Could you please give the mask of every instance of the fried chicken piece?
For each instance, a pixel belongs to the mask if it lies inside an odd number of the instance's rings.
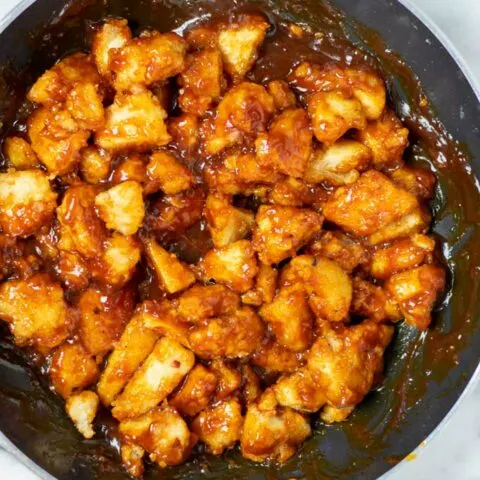
[[[100,90],[100,87],[92,83],[77,83],[68,93],[65,106],[75,120],[79,128],[85,130],[97,130],[103,127],[105,120],[105,114],[103,104],[103,94]]]
[[[257,252],[262,263],[267,264],[277,263],[289,257],[294,256],[299,249],[311,240],[314,235],[320,231],[323,219],[322,216],[310,209],[301,209],[292,207],[274,206],[266,206],[262,205],[259,209],[256,216],[256,221],[257,225],[254,229],[252,243],[254,248]]]
[[[9,166],[18,170],[25,170],[32,169],[39,166],[39,163],[36,155],[30,144],[23,138],[15,136],[11,136],[6,138],[3,143],[3,152],[8,161]]]
[[[241,410],[241,404],[237,398],[233,398],[219,403],[202,411],[194,420],[191,425],[192,432],[196,434],[207,446],[208,451],[214,455],[220,455],[227,449],[233,447],[240,438],[243,421]]]
[[[395,165],[401,161],[402,154],[408,145],[408,129],[404,128],[401,122],[391,110],[386,110],[379,119],[369,123],[365,128],[356,133],[356,139],[372,150],[373,158],[373,163],[376,168],[379,168],[390,165]]]
[[[96,189],[89,185],[80,185],[71,186],[66,192],[59,207],[57,209],[57,218],[60,225],[60,239],[58,243],[58,249],[73,252],[77,252],[86,258],[99,257],[103,251],[103,243],[107,235],[106,229],[101,220],[97,215],[95,209],[95,205]]]
[[[407,322],[420,330],[426,330],[431,322],[431,312],[435,302],[445,287],[445,273],[444,269],[438,266],[430,265],[425,265],[396,274],[389,278],[385,284],[385,288],[392,296],[398,305]]]
[[[239,308],[239,299],[238,295],[227,287],[219,284],[205,286],[197,284],[182,293],[178,301],[178,313],[189,322],[193,323],[197,323],[203,319],[225,315],[232,314]]]
[[[145,311],[141,305],[126,326],[119,340],[115,345],[112,353],[109,357],[96,389],[102,402],[105,406],[109,406],[133,374],[153,349],[159,335],[158,333],[145,327],[144,322]]]
[[[262,392],[261,384],[260,379],[251,366],[247,364],[242,366],[241,370],[242,374],[242,395],[243,399],[247,404],[254,401],[259,398]]]
[[[63,297],[63,291],[60,285],[56,283],[46,274],[37,274],[25,280],[11,280],[4,283],[0,286],[0,318],[9,323],[10,329],[14,336],[16,344],[20,346],[32,345],[46,351],[59,345],[67,338],[69,331],[69,317],[66,303]]]
[[[113,169],[110,176],[110,185],[116,185],[128,181],[134,181],[142,185],[147,182],[147,175],[146,162],[142,154],[130,153],[119,162]],[[149,194],[148,193],[145,188],[145,194]]]
[[[90,273],[87,264],[79,253],[60,250],[55,258],[56,262],[54,268],[55,273],[58,278],[67,289],[80,291],[88,287],[90,279]]]
[[[80,161],[81,157],[80,151],[87,146],[87,141],[90,136],[88,131],[80,129],[79,125],[67,109],[56,107],[49,108],[45,107],[41,107],[33,111],[27,121],[27,129],[31,145],[38,158],[47,168],[49,173],[53,175],[62,175],[73,171]]]
[[[270,325],[278,343],[295,352],[301,352],[309,348],[312,341],[312,337],[313,315],[308,303],[306,292],[303,288],[295,286],[290,287],[283,287],[277,294],[271,303],[263,305],[259,311],[260,316]]]
[[[86,390],[68,397],[65,408],[67,413],[72,420],[79,432],[87,439],[91,439],[95,434],[92,423],[97,413],[99,405],[99,400],[97,394],[91,391]]]
[[[369,321],[365,321],[359,324],[349,327],[342,324],[331,324],[323,321],[319,326],[319,336],[307,356],[307,366],[319,390],[323,391],[327,403],[332,406],[338,408],[353,406],[359,403],[370,390],[383,370],[383,357],[384,351],[392,339],[393,327]]]
[[[75,53],[64,58],[41,76],[37,80],[31,88],[27,95],[29,101],[51,107],[56,104],[65,103],[71,90],[79,85],[85,85],[89,84],[95,87],[99,87],[102,83],[102,79],[98,72],[91,56],[84,53]]]
[[[164,122],[167,116],[158,99],[149,91],[142,91],[130,94],[118,93],[115,97],[114,103],[107,108],[104,128],[96,132],[95,141],[98,146],[106,150],[115,151],[133,149],[144,151],[167,144],[171,139]]]
[[[82,293],[78,305],[80,314],[79,331],[80,340],[88,353],[93,356],[103,357],[106,353],[114,348],[116,342],[123,332],[126,324],[133,314],[135,303],[135,295],[133,290],[129,288],[115,292],[102,292],[93,288],[89,288]]]
[[[268,372],[293,372],[302,367],[303,361],[300,355],[279,344],[279,343],[271,339],[262,345],[254,354],[252,358],[252,363],[264,369]]]
[[[56,207],[56,195],[50,186],[47,176],[41,170],[26,170],[22,171],[10,171],[0,174],[0,228],[6,234],[14,236],[26,237],[32,234],[51,221]]]
[[[148,180],[146,190],[147,194],[161,190],[168,195],[174,195],[187,190],[192,187],[193,181],[193,176],[188,167],[178,161],[171,153],[160,151],[151,155],[146,170]]]
[[[271,303],[275,295],[277,285],[278,271],[269,265],[260,264],[258,274],[257,273],[255,288],[242,295],[242,302],[249,305],[260,306],[262,303],[266,304]]]
[[[184,113],[179,116],[169,119],[167,128],[169,133],[174,141],[186,152],[192,152],[198,144],[199,138],[199,123],[198,118],[195,114]]]
[[[287,109],[277,116],[271,125],[267,134],[260,134],[255,143],[257,161],[262,165],[268,166],[273,170],[297,178],[303,178],[307,164],[312,151],[312,134],[307,113],[302,109]]]
[[[196,442],[195,436],[191,434],[186,423],[174,408],[167,406],[155,408],[149,412],[137,418],[123,420],[119,426],[119,430],[125,442],[130,445],[137,445],[149,453],[150,460],[162,468],[172,465],[176,465],[181,463],[187,458]]]
[[[336,186],[353,183],[359,178],[359,171],[364,170],[370,161],[372,156],[370,149],[362,144],[353,140],[343,139],[337,141],[331,146],[315,151],[306,169],[305,180],[310,183],[319,183],[325,181],[332,185]]]
[[[222,56],[219,50],[210,48],[193,53],[187,56],[186,67],[179,77],[180,90],[178,100],[180,108],[184,112],[202,116],[213,103],[219,99],[225,84],[222,67],[223,67]]]
[[[431,200],[434,196],[436,181],[435,175],[430,171],[423,168],[415,168],[407,166],[403,166],[395,170],[391,174],[391,178],[396,185],[408,191],[420,199],[427,200]]]
[[[202,324],[195,325],[190,334],[190,341],[191,347],[195,354],[204,359],[212,359],[225,357],[230,358],[239,358],[251,355],[259,347],[264,335],[264,325],[256,313],[248,307],[242,307],[232,314],[208,319]]]
[[[369,258],[369,253],[361,243],[354,239],[339,231],[326,231],[321,237],[309,246],[308,252],[317,257],[324,257],[335,262],[345,271],[350,272],[360,265],[365,264]]]
[[[320,206],[326,199],[326,191],[321,185],[312,185],[292,177],[287,177],[276,182],[268,193],[268,199],[270,203],[278,205],[294,207]]]
[[[201,260],[198,264],[198,271],[201,278],[206,281],[213,279],[218,283],[224,284],[236,291],[242,293],[252,288],[254,284],[254,279],[258,271],[258,268],[254,250],[251,242],[247,240],[240,240],[220,248],[215,248],[209,251]]]
[[[169,293],[175,293],[187,288],[195,282],[195,276],[188,266],[177,259],[176,255],[168,252],[164,249],[153,239],[149,239],[145,241],[146,254],[156,273],[159,282],[162,288]]]
[[[65,343],[56,349],[52,357],[49,374],[52,385],[57,393],[66,399],[73,393],[80,391],[95,383],[99,376],[99,369],[94,359],[84,349],[81,344],[71,344]]]
[[[204,214],[207,220],[207,224],[215,247],[222,247],[235,242],[244,238],[249,234],[255,223],[253,212],[235,207],[230,203],[229,198],[219,193],[211,193],[206,200]]]
[[[418,266],[422,263],[433,253],[435,246],[435,239],[422,234],[414,234],[410,237],[394,241],[391,245],[376,250],[373,254],[370,269],[371,274],[375,277],[381,279],[386,279],[395,274]]]
[[[112,73],[110,69],[111,54],[117,50],[123,47],[132,39],[132,35],[126,19],[110,19],[97,29],[93,37],[92,46],[92,51],[97,68],[101,75],[110,80]]]
[[[325,406],[320,414],[320,417],[325,423],[330,424],[343,421],[347,419],[349,415],[353,412],[354,408],[353,406],[340,408],[334,407],[330,405],[325,405]]]
[[[207,408],[217,387],[217,376],[201,364],[197,364],[189,373],[185,381],[178,392],[173,395],[169,402],[170,405],[174,407],[183,415],[187,415],[191,417],[196,415],[206,408]]]
[[[112,164],[112,156],[107,152],[94,146],[90,146],[81,150],[80,170],[83,178],[87,183],[96,184],[106,181],[109,176]]]
[[[256,404],[252,403],[248,406],[241,437],[241,452],[244,457],[255,462],[261,462],[274,460],[283,463],[295,454],[296,450],[311,433],[311,428],[306,418],[302,415],[289,408],[279,407],[271,390],[266,390]]]
[[[358,180],[350,186],[339,188],[325,205],[323,212],[325,218],[357,236],[367,236],[396,221],[419,207],[417,199],[410,193],[395,186],[386,176],[375,170],[369,170],[360,176]]]
[[[131,443],[127,441],[123,441],[121,447],[121,456],[122,464],[125,469],[131,476],[135,478],[140,477],[144,474],[144,469],[143,458],[145,454],[145,450],[141,446]]]
[[[267,90],[274,100],[275,106],[277,110],[283,110],[287,108],[291,108],[295,107],[296,103],[296,99],[295,95],[291,89],[289,88],[288,83],[282,80],[274,80],[267,83]]]
[[[109,67],[112,73],[114,87],[118,92],[139,90],[143,87],[165,80],[183,71],[185,67],[186,42],[179,36],[173,32],[161,33],[154,31],[144,33],[141,37],[132,39],[121,47],[109,51]]]
[[[135,234],[142,224],[145,214],[143,198],[143,190],[140,184],[134,181],[127,181],[113,187],[106,191],[98,194],[95,199],[95,205],[98,210],[100,218],[106,223],[107,228],[115,230],[126,236]]]
[[[113,402],[112,415],[119,420],[137,417],[147,412],[165,399],[183,379],[195,364],[195,358],[192,352],[186,349],[176,341],[168,337],[162,337],[157,343],[142,365],[136,371],[128,382],[123,391]]]
[[[258,51],[265,38],[269,25],[261,15],[243,14],[236,20],[231,22],[227,25],[221,27],[218,37],[218,46],[222,54],[226,70],[235,82],[239,82],[253,66],[258,56]]]
[[[217,109],[217,115],[215,119],[214,130],[212,134],[207,135],[205,147],[206,153],[211,154],[215,154],[219,153],[226,148],[234,145],[242,140],[243,134],[252,135],[265,131],[267,122],[275,111],[274,101],[263,86],[250,82],[243,82],[238,85],[230,89],[223,98]]]

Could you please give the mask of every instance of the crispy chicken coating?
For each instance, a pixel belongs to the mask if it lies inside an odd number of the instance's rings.
[[[176,465],[184,461],[190,453],[196,442],[195,436],[190,432],[186,423],[178,413],[175,408],[165,406],[163,407],[158,407],[143,415],[133,419],[127,419],[122,421],[119,426],[119,430],[124,440],[129,444],[137,445],[149,453],[150,460],[154,462],[162,468],[172,465]]]
[[[268,199],[270,203],[278,205],[295,207],[314,206],[316,207],[321,205],[325,201],[326,191],[319,185],[311,185],[293,177],[287,177],[284,179],[276,182],[268,193]]]
[[[258,271],[258,268],[254,250],[251,242],[247,240],[240,240],[220,248],[215,248],[209,251],[201,260],[198,264],[198,271],[201,278],[206,281],[213,280],[218,283],[224,284],[236,291],[242,293],[252,288],[254,284],[254,279]]]
[[[85,350],[81,344],[71,344],[65,343],[56,349],[52,357],[50,370],[49,371],[50,379],[55,390],[61,396],[66,399],[73,393],[80,391],[96,382],[99,375],[99,369],[94,359]]]
[[[116,185],[128,181],[135,181],[140,184],[145,184],[147,180],[146,162],[142,154],[129,154],[120,161],[113,169],[109,178],[111,185]],[[150,193],[145,190],[144,188],[145,194]]]
[[[275,106],[278,110],[282,110],[288,108],[295,107],[296,103],[296,99],[295,95],[291,89],[289,88],[288,83],[282,80],[272,80],[267,85],[267,90],[274,100]]]
[[[265,264],[270,264],[277,263],[289,257],[294,256],[299,249],[311,240],[314,235],[320,231],[323,219],[323,217],[312,210],[289,207],[277,206],[261,206],[258,211],[256,217],[256,226],[253,233],[252,245],[257,252],[261,262]]]
[[[176,34],[171,32],[163,34],[155,31],[145,32],[142,37],[132,39],[119,48],[109,50],[109,68],[112,73],[114,87],[118,92],[139,90],[143,87],[165,80],[183,71],[185,66],[186,42]]]
[[[99,213],[100,218],[106,223],[107,228],[115,230],[126,236],[135,234],[142,224],[145,214],[143,198],[143,190],[140,184],[134,181],[127,181],[113,187],[106,191],[98,194],[95,199],[95,205]]]
[[[26,237],[34,233],[41,227],[51,222],[56,206],[56,195],[50,185],[48,179],[44,173],[37,170],[9,171],[5,173],[0,173],[0,229],[8,235]]]
[[[297,178],[303,178],[306,166],[312,151],[312,135],[307,114],[302,108],[297,109],[287,109],[277,116],[271,126],[267,134],[260,134],[255,143],[257,160],[260,164],[269,166],[275,171]]]
[[[164,122],[167,115],[156,96],[148,91],[141,91],[137,93],[118,93],[115,97],[114,103],[107,108],[105,114],[105,124],[104,128],[96,132],[95,141],[98,146],[106,150],[116,151],[134,148],[141,151],[167,144],[171,139]]]
[[[112,162],[112,157],[108,152],[93,146],[89,146],[81,151],[80,170],[83,178],[87,183],[94,184],[100,183],[107,180],[110,173]]]
[[[234,394],[241,386],[242,382],[242,376],[238,369],[228,362],[217,359],[211,362],[209,368],[216,376],[218,380],[215,396],[217,400],[223,400]]]
[[[423,168],[415,168],[407,166],[403,166],[395,170],[391,173],[391,177],[395,184],[413,194],[418,198],[426,200],[430,200],[433,198],[436,184],[436,176],[431,172]]]
[[[184,113],[177,117],[170,118],[168,122],[168,132],[171,136],[174,142],[176,142],[182,149],[188,153],[193,151],[199,142],[199,122],[196,115],[188,113]]]
[[[25,280],[11,280],[4,283],[0,286],[0,318],[8,323],[15,339],[15,343],[20,346],[32,345],[40,347],[45,350],[53,348],[61,344],[68,337],[70,322],[66,302],[64,301],[62,288],[46,274],[37,274]]]
[[[103,104],[103,96],[99,91],[99,87],[91,83],[77,83],[70,91],[67,96],[66,102],[66,106],[68,110],[77,123],[80,129],[87,130],[97,130],[103,127],[105,120],[105,114]]]
[[[168,337],[163,337],[157,343],[142,365],[136,371],[125,387],[122,393],[114,400],[112,413],[114,417],[120,420],[137,417],[147,412],[165,399],[183,379],[192,368],[195,362],[194,354],[182,346],[176,341]]]
[[[431,323],[431,313],[435,302],[445,287],[445,273],[444,269],[438,266],[430,265],[424,265],[419,267],[396,274],[389,278],[385,285],[386,290],[392,295],[393,299],[397,302],[406,321],[420,330],[425,330]]]
[[[244,14],[236,21],[232,21],[227,25],[222,27],[218,36],[218,45],[223,57],[226,70],[235,82],[240,81],[253,66],[258,56],[258,50],[264,40],[269,24],[260,15]]]
[[[393,327],[368,321],[349,327],[339,324],[330,324],[326,322],[322,322],[319,327],[319,336],[307,356],[308,361],[307,366],[318,388],[324,393],[327,403],[334,407],[340,408],[357,405],[372,387],[374,382],[383,370],[383,352],[390,342],[393,334]]]
[[[245,238],[251,231],[255,222],[253,212],[243,209],[234,207],[230,202],[229,198],[219,193],[213,193],[206,198],[204,214],[207,220],[207,224],[215,247],[223,247],[229,244]]]
[[[215,455],[221,455],[225,449],[233,447],[240,436],[243,423],[243,419],[241,411],[241,405],[238,399],[233,398],[221,402],[201,412],[194,420],[191,425],[192,430],[207,446],[209,452]]]
[[[193,176],[189,169],[175,158],[173,154],[162,151],[154,153],[150,158],[146,170],[148,181],[146,193],[150,193],[161,190],[168,195],[173,195],[189,189],[193,183]]]
[[[54,270],[56,275],[66,289],[80,291],[88,286],[90,279],[90,273],[87,264],[79,253],[60,250],[55,258],[56,262]]]
[[[245,402],[248,403],[255,401],[261,395],[262,391],[260,379],[254,370],[250,365],[243,365],[241,369],[242,375],[242,396]]]
[[[278,407],[273,392],[267,390],[256,404],[249,404],[247,411],[241,437],[241,451],[243,456],[255,462],[262,462],[268,460],[275,460],[282,463],[294,455],[298,447],[311,433],[311,427],[304,416],[289,408]]]
[[[242,307],[232,314],[214,318],[207,319],[203,324],[196,325],[192,330],[190,334],[190,341],[191,347],[195,354],[202,358],[211,359],[224,357],[231,358],[239,358],[251,355],[259,347],[264,335],[264,327],[262,322],[256,313],[248,307]]]
[[[97,394],[91,391],[86,390],[79,393],[69,396],[66,402],[66,411],[67,413],[74,423],[78,431],[87,439],[92,438],[95,434],[92,424],[97,412],[99,405],[99,400]]]
[[[124,440],[121,446],[121,457],[123,466],[129,474],[135,477],[140,477],[144,474],[144,469],[143,458],[145,454],[145,450],[140,446],[129,442]]]
[[[270,339],[269,341],[261,345],[259,349],[255,353],[252,358],[252,362],[253,364],[262,368],[268,372],[293,372],[300,368],[303,364],[303,361],[300,355],[279,344],[274,340]]]
[[[269,265],[260,264],[258,273],[256,279],[256,284],[254,289],[247,292],[242,296],[242,303],[251,305],[258,306],[265,304],[271,303],[275,295],[277,286],[278,270]]]
[[[26,170],[37,167],[39,165],[37,157],[30,144],[23,138],[15,136],[12,136],[5,139],[3,145],[3,152],[7,159],[10,167],[14,168],[17,170]]]

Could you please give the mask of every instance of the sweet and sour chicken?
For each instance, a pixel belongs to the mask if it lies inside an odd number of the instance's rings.
[[[263,83],[252,73],[268,42],[269,20],[261,14],[245,13],[187,28],[182,34],[145,30],[135,38],[126,19],[108,19],[94,31],[90,53],[73,53],[50,68],[31,86],[26,99],[33,105],[24,131],[13,132],[3,141],[4,169],[0,174],[0,314],[17,346],[33,350],[44,359],[52,389],[65,400],[65,410],[82,436],[88,439],[102,434],[94,421],[101,404],[110,411],[120,435],[122,461],[130,475],[142,476],[145,456],[162,468],[185,462],[197,443],[203,443],[210,454],[218,455],[238,445],[245,458],[255,462],[286,462],[312,433],[309,414],[325,423],[344,421],[369,392],[381,383],[385,351],[393,337],[394,324],[404,319],[413,329],[426,330],[432,321],[432,309],[445,287],[445,269],[435,261],[436,239],[428,233],[431,218],[427,202],[434,196],[435,176],[429,171],[408,165],[403,158],[409,134],[388,102],[385,85],[378,72],[363,66],[298,62],[286,78],[269,78]],[[301,26],[289,30],[304,35]]]

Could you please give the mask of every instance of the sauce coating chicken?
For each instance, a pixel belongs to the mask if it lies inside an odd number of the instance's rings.
[[[238,13],[171,32],[144,31],[135,37],[126,19],[111,18],[94,28],[91,53],[74,53],[59,61],[36,80],[26,97],[33,104],[24,131],[11,132],[2,144],[6,168],[0,174],[0,317],[9,327],[14,343],[43,357],[52,389],[65,400],[65,409],[80,434],[89,439],[101,434],[95,420],[101,402],[118,424],[121,457],[126,470],[135,477],[143,475],[145,455],[161,469],[186,461],[198,441],[215,456],[239,445],[242,455],[254,462],[286,462],[312,433],[308,414],[318,415],[322,423],[342,422],[382,380],[384,353],[393,337],[394,324],[404,319],[410,327],[425,330],[432,322],[432,310],[445,285],[445,270],[435,262],[435,238],[428,234],[430,219],[428,201],[433,197],[436,179],[431,172],[407,164],[403,157],[409,133],[388,103],[386,86],[378,72],[363,66],[297,61],[284,79],[268,74],[260,83],[255,67],[262,66],[277,32],[264,14]],[[292,38],[308,34],[299,25],[276,25]]]

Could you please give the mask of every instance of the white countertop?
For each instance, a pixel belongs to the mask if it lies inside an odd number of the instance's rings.
[[[416,459],[403,464],[401,470],[397,470],[388,476],[388,480],[403,480],[407,479],[418,480],[480,480],[480,384],[468,393],[459,407],[451,416],[447,424],[424,445],[416,451]],[[424,12],[451,41],[465,60],[480,86],[480,0],[409,0],[417,9]],[[0,466],[1,478],[20,480],[38,480],[37,476],[4,451],[0,450]],[[13,8],[21,0],[0,0],[0,19]]]

